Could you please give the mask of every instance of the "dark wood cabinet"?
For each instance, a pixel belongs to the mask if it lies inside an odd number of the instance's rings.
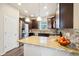
[[[56,25],[56,16],[55,16],[51,18],[48,18],[48,22],[47,20],[48,24],[48,29],[55,29]],[[55,25],[55,26],[54,27],[54,25]]]
[[[73,3],[60,3],[59,6],[59,27],[62,28],[73,28]]]
[[[31,20],[31,22],[29,24],[30,29],[38,29],[38,22],[35,20]]]

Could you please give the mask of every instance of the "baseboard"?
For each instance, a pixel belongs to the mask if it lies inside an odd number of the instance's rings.
[[[7,53],[8,51],[0,52],[0,56],[4,55],[5,53]],[[15,48],[19,47],[18,45],[17,47],[14,48],[12,48],[15,49]],[[12,50],[12,49],[11,50]],[[9,50],[10,51],[10,50]]]
[[[1,56],[5,54],[7,52],[1,52],[0,55]]]

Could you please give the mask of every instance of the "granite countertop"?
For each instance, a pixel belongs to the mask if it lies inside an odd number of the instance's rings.
[[[51,48],[58,49],[71,53],[74,53],[79,54],[79,50],[78,50],[64,46],[60,45],[57,41],[58,36],[52,36],[46,37],[34,36],[30,36],[30,37],[23,39],[18,40],[18,42],[25,43],[23,44],[28,44],[40,46],[47,48]]]

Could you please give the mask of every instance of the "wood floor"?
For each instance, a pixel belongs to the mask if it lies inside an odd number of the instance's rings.
[[[23,56],[24,52],[23,54],[24,49],[23,51],[23,46],[19,47],[9,51],[2,56]]]

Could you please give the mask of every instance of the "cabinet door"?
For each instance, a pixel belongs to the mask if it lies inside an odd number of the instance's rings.
[[[59,18],[60,22],[59,20],[60,26],[59,24],[60,28],[73,28],[73,3],[60,3],[59,6]]]
[[[4,19],[4,50],[7,51],[8,51],[19,46],[18,45],[17,39],[19,39],[19,33],[17,32],[19,32],[18,28],[19,28],[18,24],[19,26],[18,18],[10,16],[5,16]]]

